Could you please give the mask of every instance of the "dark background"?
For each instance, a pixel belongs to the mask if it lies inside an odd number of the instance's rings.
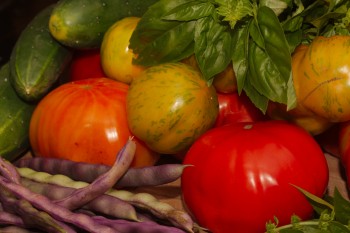
[[[8,61],[10,54],[15,43],[17,39],[21,32],[37,13],[47,6],[57,2],[57,0],[0,0],[0,65],[2,65]]]

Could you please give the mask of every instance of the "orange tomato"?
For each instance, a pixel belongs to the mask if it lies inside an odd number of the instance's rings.
[[[107,77],[129,84],[130,84],[133,79],[138,76],[140,72],[144,70],[145,68],[141,66],[133,64],[132,61],[136,56],[130,48],[129,50],[129,41],[132,34],[140,19],[141,18],[135,17],[127,17],[120,20],[115,23],[108,29],[103,38],[100,51],[101,51],[101,62],[103,70]]]
[[[117,154],[132,134],[129,130],[126,117],[126,97],[129,85],[111,79],[103,78],[92,78],[68,83],[62,85],[55,89],[42,99],[35,109],[30,122],[30,132],[29,137],[33,152],[37,156],[50,157],[68,159],[79,162],[97,163],[109,165],[113,164]],[[137,145],[134,161],[131,166],[136,167],[154,165],[160,156],[151,150],[139,139],[135,138]]]

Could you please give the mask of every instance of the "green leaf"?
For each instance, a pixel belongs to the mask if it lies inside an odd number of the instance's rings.
[[[263,95],[258,91],[256,89],[251,83],[251,81],[250,77],[252,77],[252,69],[251,70],[249,66],[246,82],[244,84],[244,90],[247,95],[249,98],[254,104],[254,105],[264,113],[266,113],[267,108],[269,100],[265,95]]]
[[[288,8],[288,5],[286,1],[284,0],[260,0],[259,2],[260,6],[264,6],[268,7],[274,11],[274,12],[277,16],[281,14],[281,13]]]
[[[338,190],[339,189],[335,188],[334,193],[334,200],[333,198],[335,213],[335,219],[340,222],[347,225],[348,224],[350,224],[350,202],[343,197],[342,196]]]
[[[249,79],[252,85],[258,92],[275,102],[283,103],[290,107],[294,105],[295,98],[294,87],[290,84],[292,80],[291,71],[291,55],[288,42],[285,36],[281,25],[275,13],[268,7],[263,6],[258,8],[258,10],[255,24],[260,36],[253,36],[254,43],[250,43],[248,58],[249,67],[252,71]],[[252,34],[252,30],[250,30],[251,36]]]
[[[176,7],[169,12],[164,16],[163,15],[163,19],[170,20],[188,21],[193,20],[199,19],[204,17],[209,16],[215,13],[215,7],[211,2],[195,1],[189,1],[188,3],[182,4],[177,7]]]
[[[217,13],[222,16],[223,16],[223,21],[228,21],[232,29],[233,28],[234,28],[237,22],[248,16],[252,16],[255,7],[254,6],[251,2],[250,0],[215,0],[215,1],[218,5],[217,9]]]
[[[329,232],[330,233],[350,233],[350,229],[346,226],[340,223],[341,222],[332,221],[328,223],[327,233]]]
[[[212,17],[206,17],[198,20],[196,24],[195,31],[194,39],[195,43],[194,52],[199,66],[204,76],[207,80],[211,80],[213,76],[221,72],[228,66],[231,61],[233,49],[232,48],[232,32],[230,31],[228,26],[223,25]]]
[[[161,0],[150,7],[146,12],[139,22],[130,39],[130,48],[138,55],[134,62],[134,63],[146,66],[156,65],[157,64],[170,61],[178,61],[192,54],[194,49],[194,29],[196,21],[177,21],[163,20],[162,17],[170,12],[174,9],[189,2],[186,0],[173,0],[171,1]]]
[[[242,24],[240,27],[236,27],[233,34],[232,42],[233,46],[232,61],[233,69],[235,73],[237,84],[238,94],[239,92],[240,94],[244,87],[244,84],[246,80],[248,69],[248,63],[247,58],[248,58],[249,36],[249,25],[252,20],[252,19],[245,24]]]
[[[308,200],[311,205],[316,209],[322,210],[322,211],[317,211],[319,214],[324,210],[327,210],[334,211],[334,206],[327,202],[323,199],[318,197],[319,196],[314,195],[311,193],[299,187],[292,184],[290,184],[299,190]]]

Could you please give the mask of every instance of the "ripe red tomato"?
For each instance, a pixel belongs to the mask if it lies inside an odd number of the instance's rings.
[[[206,228],[215,233],[225,233],[229,232],[250,233],[265,232],[265,223],[274,220],[274,215],[278,218],[280,225],[289,224],[291,215],[296,214],[303,219],[310,218],[313,212],[312,208],[306,199],[292,184],[302,188],[320,197],[325,193],[328,182],[328,166],[323,152],[312,136],[300,127],[281,121],[262,121],[253,123],[241,123],[231,124],[211,129],[201,136],[191,147],[187,153],[183,163],[193,165],[185,169],[181,179],[183,200],[186,207],[202,227]]]
[[[101,62],[100,51],[99,49],[95,49],[93,50],[88,50],[76,51],[73,57],[69,71],[70,71],[69,76],[69,80],[71,81],[75,81],[89,78],[93,78],[106,77],[102,68]]]
[[[232,93],[228,93],[222,94],[224,93],[217,93],[219,105],[219,113],[215,123],[215,127],[221,126],[226,124],[240,122],[253,122],[262,120],[266,120],[267,118],[251,101],[243,91],[240,96],[237,92]]]
[[[52,91],[40,101],[33,113],[30,124],[30,141],[34,154],[38,156],[60,158],[68,159],[79,162],[99,163],[110,165],[114,163],[117,154],[132,134],[129,130],[126,117],[126,96],[128,89],[128,85],[111,79],[103,78],[93,78],[67,83],[62,85]],[[158,155],[146,147],[142,142],[135,138],[137,145],[135,157],[132,166],[136,167],[140,166],[153,165],[158,159]]]

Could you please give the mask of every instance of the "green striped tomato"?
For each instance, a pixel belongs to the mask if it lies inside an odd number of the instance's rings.
[[[215,88],[207,83],[200,73],[190,66],[183,63],[167,63],[148,68],[144,71],[131,83],[127,96],[127,118],[130,130],[134,135],[142,140],[153,150],[159,153],[166,154],[174,154],[185,150],[202,134],[213,126],[218,114],[218,101]]]

